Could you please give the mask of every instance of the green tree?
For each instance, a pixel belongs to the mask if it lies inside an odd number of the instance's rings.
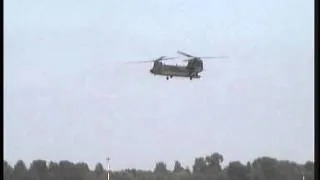
[[[78,163],[76,164],[75,165],[75,169],[77,176],[77,178],[81,179],[85,179],[85,178],[88,172],[89,173],[90,171],[88,165],[85,163]]]
[[[154,170],[155,173],[167,173],[168,172],[166,164],[163,162],[157,162],[155,167]]]
[[[202,157],[197,157],[199,158],[195,158],[195,161],[193,167],[193,173],[203,173],[207,167],[207,165],[205,159]]]
[[[227,173],[229,178],[229,180],[249,180],[249,173],[250,173],[247,167],[246,166],[241,164],[241,162],[237,161],[233,162],[230,162],[227,169]]]
[[[33,178],[33,179],[42,180],[46,179],[48,175],[48,168],[46,162],[47,161],[41,160],[34,160],[31,164],[29,170]]]
[[[306,172],[313,172],[314,170],[314,163],[310,161],[308,161],[304,164],[304,168]]]
[[[279,177],[279,180],[281,177],[281,180],[301,180],[303,175],[301,169],[300,170],[299,165],[293,162],[281,160],[282,161],[278,161],[276,169],[277,169],[277,173]]]
[[[48,169],[48,179],[51,180],[61,180],[63,179],[60,172],[59,165],[58,163],[54,162],[50,161],[52,162],[49,162]]]
[[[28,174],[28,170],[25,164],[22,160],[18,160],[16,164],[14,165],[13,174],[13,179],[16,180],[25,180],[29,178]]]
[[[188,165],[185,169],[186,173],[191,174],[192,173]]]
[[[13,180],[13,176],[12,178],[13,173],[13,169],[7,161],[3,161],[3,179],[6,180]]]
[[[304,177],[305,175],[305,180],[314,180],[314,163],[310,161],[307,161],[303,166],[301,172],[302,170]]]
[[[59,176],[63,179],[71,179],[74,175],[74,163],[73,163],[69,161],[60,161],[59,164]]]
[[[247,162],[247,166],[246,164],[248,170],[250,171],[252,166],[250,162]]]
[[[94,170],[96,174],[98,177],[103,174],[104,170],[103,165],[101,163],[97,163],[95,167],[95,170]]]
[[[222,169],[221,164],[223,161],[223,156],[221,154],[217,153],[214,153],[209,156],[206,156],[205,160],[207,164],[208,170],[209,173],[217,175],[217,174],[221,172]]]
[[[180,162],[179,161],[175,161],[174,168],[173,172],[176,173],[178,173],[184,171],[184,168],[182,167]]]
[[[129,169],[111,172],[111,180],[301,180],[303,175],[305,176],[305,180],[314,180],[314,163],[309,161],[304,164],[300,164],[290,161],[279,160],[269,157],[262,157],[255,159],[252,163],[247,161],[246,165],[236,161],[230,162],[227,167],[222,168],[221,163],[223,161],[223,157],[218,153],[214,153],[209,156],[195,158],[193,169],[193,174],[188,167],[184,168],[181,165],[180,161],[175,161],[173,172],[170,172],[164,162],[157,162],[153,171],[145,171],[137,169]],[[59,164],[54,162],[50,162],[47,167],[46,162],[42,160],[36,160],[32,162],[28,172],[28,170],[23,161],[19,160],[12,169],[9,164],[4,160],[3,167],[4,172],[3,179],[6,180],[106,180],[106,174],[101,163],[97,163],[94,169],[91,171],[86,163],[79,163],[75,164],[68,161],[60,161]]]
[[[262,157],[255,160],[254,160],[253,164],[255,172],[254,179],[255,180],[278,180],[279,178],[279,174],[277,170],[277,166],[278,162],[276,159],[268,157]]]

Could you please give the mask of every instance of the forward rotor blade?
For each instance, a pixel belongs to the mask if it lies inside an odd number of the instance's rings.
[[[197,58],[206,59],[210,59],[223,58],[228,58],[228,56],[213,56],[209,57],[199,57]]]
[[[164,61],[178,58],[176,57],[168,57],[162,56],[154,60],[141,61],[137,61],[127,62],[131,64],[132,63],[147,63],[159,61]]]
[[[168,57],[170,58],[165,58],[159,60],[162,61],[167,60],[176,59],[178,57]]]
[[[135,64],[146,63],[150,63],[154,62],[154,60],[150,60],[148,61],[137,61],[125,62],[128,64]]]
[[[170,57],[162,56],[157,59],[151,61],[154,61],[152,62],[158,61],[162,61],[174,59],[178,58],[176,57]]]

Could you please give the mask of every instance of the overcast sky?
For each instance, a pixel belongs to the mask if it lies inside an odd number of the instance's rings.
[[[180,160],[183,165],[191,167],[195,157],[204,156],[219,151],[224,157],[226,165],[231,160],[250,161],[257,157],[266,156],[296,161],[301,163],[314,158],[314,15],[314,0],[200,0],[196,1],[186,0],[136,1],[122,0],[4,0],[4,158],[13,164],[20,158],[29,163],[36,158],[55,161],[68,160],[75,162],[84,161],[92,167],[98,162],[105,162],[106,155],[111,157],[111,167],[115,169],[130,168],[152,169],[157,161],[166,161],[170,169],[175,160]],[[168,81],[164,77],[150,75],[149,70],[153,64],[127,65],[127,61],[147,60],[161,56],[177,56],[177,50],[200,56],[229,55],[229,59],[205,61],[205,69],[200,80],[194,80],[175,78]],[[179,59],[168,63],[180,64],[183,57]]]

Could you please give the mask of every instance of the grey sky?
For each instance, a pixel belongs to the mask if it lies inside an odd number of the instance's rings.
[[[314,1],[308,0],[241,0],[184,1],[180,0],[144,1],[114,0],[50,0],[4,0],[4,7],[4,149],[4,156],[11,164],[20,159],[30,162],[34,159],[84,161],[92,167],[98,162],[103,162],[107,155],[112,157],[112,168],[137,168],[152,169],[156,161],[165,160],[170,168],[175,160],[180,160],[184,166],[192,166],[195,157],[207,155],[213,152],[220,152],[224,156],[226,163],[231,160],[250,161],[259,156],[269,156],[301,162],[314,159],[314,147],[313,67],[314,55]],[[205,62],[205,70],[202,74],[202,79],[193,81],[179,78],[168,81],[163,77],[155,77],[149,74],[149,69],[153,64],[125,65],[124,62],[134,60],[146,60],[163,55],[176,56],[177,49],[199,56],[227,55],[232,58]],[[182,63],[178,60],[171,63]]]

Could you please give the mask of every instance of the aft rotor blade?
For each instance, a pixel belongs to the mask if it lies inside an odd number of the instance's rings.
[[[195,57],[190,59],[182,60],[185,62],[191,61],[195,59],[201,59],[199,60],[207,59],[211,59],[226,58],[230,58],[227,56],[215,56],[211,57]]]
[[[187,57],[195,57],[193,56],[181,51],[178,51],[176,52]]]

